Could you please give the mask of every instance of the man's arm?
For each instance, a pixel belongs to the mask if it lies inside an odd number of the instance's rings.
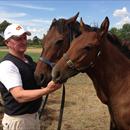
[[[60,88],[61,86],[61,84],[56,84],[52,81],[50,81],[47,86],[47,87],[44,88],[44,87],[40,89],[30,90],[25,90],[21,87],[23,86],[18,86],[14,87],[9,90],[10,92],[16,100],[20,103],[31,101],[35,100],[39,98],[44,95],[48,94]]]

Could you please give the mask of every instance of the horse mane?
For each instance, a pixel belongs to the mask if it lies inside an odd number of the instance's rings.
[[[107,37],[110,42],[117,47],[120,51],[121,52],[128,58],[130,59],[130,51],[128,47],[129,46],[122,46],[122,42],[116,35],[109,32],[108,31]]]
[[[53,27],[55,26],[59,32],[59,33],[63,33],[63,31],[64,31],[66,27],[64,21],[66,20],[62,19],[58,19],[60,20],[56,20],[53,22],[52,23],[49,29],[49,30]]]
[[[130,53],[129,46],[123,46],[122,41],[114,34],[110,32],[107,33],[107,38],[110,42],[111,43],[119,49],[119,51],[123,53],[126,57],[130,59]],[[99,31],[99,28],[95,26],[96,27],[91,27],[91,30],[96,32]]]
[[[53,21],[49,29],[50,30],[53,28],[51,27],[55,27],[59,33],[63,34],[67,31],[65,30],[69,30],[69,31],[70,35],[69,33],[70,36],[74,35],[74,37],[78,37],[81,33],[80,28],[80,23],[77,21],[76,21],[73,23],[67,24],[65,19],[62,18],[57,20],[56,19]],[[72,38],[69,40],[72,41]],[[88,26],[87,24],[86,26]]]

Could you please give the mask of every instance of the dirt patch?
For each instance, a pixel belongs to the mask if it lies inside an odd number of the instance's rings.
[[[66,84],[66,99],[64,111],[62,126],[62,130],[109,130],[109,117],[107,109],[107,107],[100,102],[96,95],[96,94],[95,90],[91,81],[86,75],[87,74],[80,74],[75,77],[71,78]],[[62,89],[61,89],[49,95],[48,103],[45,110],[46,111],[44,115],[42,116],[42,120],[41,122],[43,130],[56,130],[57,128],[58,118],[60,106],[60,101],[61,97]]]

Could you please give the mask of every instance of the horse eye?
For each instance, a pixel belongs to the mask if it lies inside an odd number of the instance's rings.
[[[63,41],[64,40],[58,40],[56,43],[56,45],[60,45]]]
[[[93,48],[90,46],[88,46],[84,48],[88,51],[89,51]]]

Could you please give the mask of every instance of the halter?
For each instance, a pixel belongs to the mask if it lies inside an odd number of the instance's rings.
[[[52,68],[54,67],[55,63],[50,61],[46,58],[44,57],[40,57],[39,60],[48,65]]]
[[[67,54],[68,53],[64,53],[63,58],[66,62],[66,63],[68,66],[70,68],[77,71],[82,72],[83,72],[90,67],[94,67],[96,59],[100,56],[101,52],[100,49],[97,53],[95,60],[90,62],[87,66],[80,68],[76,68],[75,63],[70,59],[69,58]]]

